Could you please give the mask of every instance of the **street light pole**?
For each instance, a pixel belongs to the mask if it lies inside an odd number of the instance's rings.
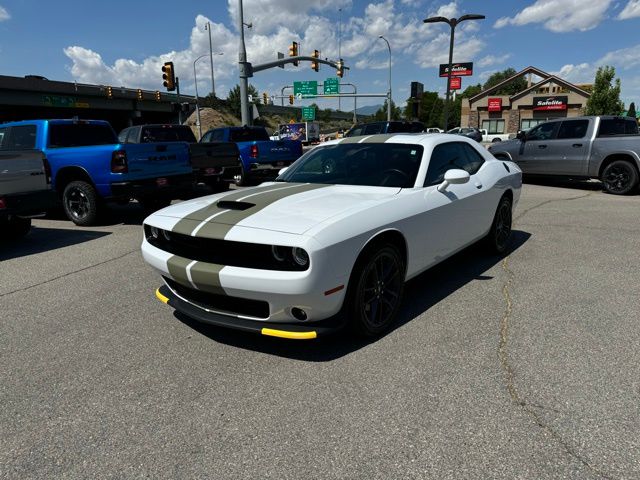
[[[239,65],[241,73],[239,85],[240,89],[241,111],[241,121],[242,125],[250,125],[248,96],[248,79],[245,73],[247,69],[247,58],[244,34],[243,0],[238,0],[238,28],[240,36],[239,37]]]
[[[423,20],[424,23],[436,23],[440,22],[447,23],[450,27],[450,39],[449,56],[447,76],[446,97],[444,108],[444,131],[448,130],[449,103],[450,97],[450,82],[452,74],[452,69],[453,51],[454,43],[455,27],[460,23],[467,20],[480,20],[485,19],[485,15],[473,14],[467,14],[457,18],[448,19],[442,16],[432,17]]]
[[[380,35],[379,38],[384,40],[387,45],[389,53],[389,69],[388,76],[389,74],[388,84],[388,88],[387,111],[387,121],[390,122],[391,120],[391,113],[392,91],[391,75],[392,67],[392,63],[391,50],[390,45],[387,39],[382,35]]]
[[[209,40],[210,54],[209,52],[210,58],[210,62],[211,76],[212,94],[213,98],[216,98],[215,89],[214,77],[213,58],[212,44],[211,31],[211,27],[210,22],[207,22],[207,25],[204,27],[208,30]],[[194,72],[195,74],[195,69]]]

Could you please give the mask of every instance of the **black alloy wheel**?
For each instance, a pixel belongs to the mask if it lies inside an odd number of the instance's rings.
[[[248,186],[249,184],[246,172],[245,171],[244,166],[240,166],[240,172],[239,174],[234,176],[234,182],[236,186]]]
[[[98,218],[99,200],[96,192],[92,185],[84,181],[73,181],[66,186],[63,193],[63,207],[68,218],[77,225],[82,226],[86,226],[94,224]]]
[[[603,171],[601,180],[605,190],[609,193],[617,195],[624,195],[629,193],[637,187],[638,183],[638,173],[635,167],[630,162],[623,160],[618,160],[609,164]]]
[[[359,335],[369,337],[379,335],[388,329],[393,323],[397,315],[401,301],[404,285],[405,267],[404,262],[398,250],[394,245],[388,244],[375,251],[370,255],[354,269],[353,283],[353,290],[348,297],[350,311],[349,315],[352,328]]]
[[[495,214],[491,229],[487,238],[488,244],[491,250],[500,254],[504,253],[507,249],[511,240],[512,228],[512,201],[506,196],[501,199]]]

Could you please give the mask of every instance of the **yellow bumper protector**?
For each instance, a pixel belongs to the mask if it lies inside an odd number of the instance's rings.
[[[310,339],[314,339],[318,337],[316,331],[299,332],[295,332],[266,328],[262,328],[261,333],[263,335],[289,339],[295,339],[299,340]]]
[[[159,288],[158,288],[155,293],[156,297],[162,302],[166,304],[168,303],[169,299],[169,298],[165,296],[161,293],[160,292]]]

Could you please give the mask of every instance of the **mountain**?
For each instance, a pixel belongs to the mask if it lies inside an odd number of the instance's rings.
[[[379,109],[383,107],[383,105],[373,105],[369,106],[357,107],[356,113],[359,115],[372,115],[376,113]]]

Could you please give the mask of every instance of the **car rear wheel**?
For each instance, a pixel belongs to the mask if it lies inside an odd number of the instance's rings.
[[[243,166],[241,166],[240,171],[240,173],[234,176],[234,182],[236,186],[248,186],[249,182],[248,177]]]
[[[512,234],[512,202],[509,197],[503,196],[499,203],[488,235],[485,240],[488,247],[492,252],[500,254],[504,253],[507,249],[510,243]]]
[[[66,186],[63,192],[63,207],[68,218],[77,225],[82,226],[86,226],[93,225],[97,220],[99,215],[100,203],[97,193],[92,185],[84,181],[73,181]]]
[[[351,277],[348,294],[346,298],[350,325],[353,332],[360,336],[369,337],[377,336],[387,330],[393,323],[396,318],[400,305],[404,287],[404,278],[405,268],[404,261],[397,247],[391,244],[385,244],[365,255],[362,261],[358,261]]]
[[[611,163],[603,170],[601,180],[605,190],[609,193],[617,195],[624,195],[629,193],[637,187],[639,179],[638,172],[634,166],[630,162],[623,160],[616,160]]]

